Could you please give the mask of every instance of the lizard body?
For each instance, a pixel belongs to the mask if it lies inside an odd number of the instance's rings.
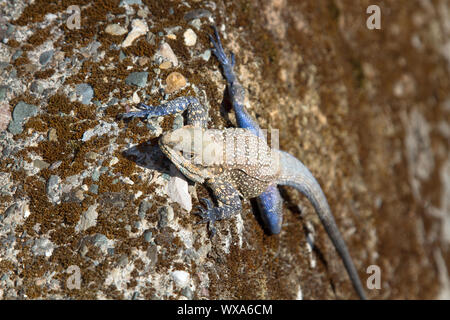
[[[124,113],[121,118],[146,117],[155,117],[187,111],[187,122],[184,127],[164,133],[158,142],[162,151],[186,177],[196,182],[206,184],[212,191],[218,205],[214,206],[209,199],[202,199],[207,208],[199,207],[198,213],[202,218],[202,222],[208,222],[213,235],[215,231],[213,225],[215,221],[226,219],[240,213],[242,209],[240,197],[252,198],[268,192],[276,190],[277,185],[285,185],[293,187],[305,195],[312,204],[331,240],[342,259],[354,287],[360,298],[366,299],[364,290],[346,245],[339,231],[325,196],[320,186],[309,170],[297,159],[288,153],[275,149],[271,149],[263,138],[259,127],[246,120],[253,121],[243,107],[235,114],[243,119],[242,122],[246,128],[207,129],[208,112],[195,97],[180,97],[155,107],[139,104],[141,111]],[[243,88],[238,85],[230,88],[241,92],[233,95],[238,103],[242,102]],[[270,206],[271,201],[277,206],[281,202],[276,195],[264,202]],[[272,220],[278,223],[280,214]],[[279,208],[272,212],[277,216]]]

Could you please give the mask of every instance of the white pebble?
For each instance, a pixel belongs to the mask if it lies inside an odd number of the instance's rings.
[[[132,22],[132,29],[125,39],[122,44],[122,47],[127,47],[131,45],[135,39],[136,39],[142,35],[145,35],[148,31],[148,27],[145,21],[143,20],[138,19],[134,19]]]
[[[188,286],[190,279],[190,275],[186,271],[176,270],[171,273],[173,279],[177,286],[181,288]]]
[[[106,27],[105,32],[109,34],[119,36],[124,34],[127,33],[127,29],[117,24],[111,24]]]
[[[194,46],[197,40],[197,36],[193,30],[189,28],[189,29],[186,30],[183,35],[184,37],[184,42],[186,46]]]
[[[155,55],[155,57],[156,57],[160,56],[163,60],[164,61],[170,61],[172,64],[172,66],[177,67],[178,65],[178,60],[175,54],[172,49],[168,43],[163,43],[159,48]]]

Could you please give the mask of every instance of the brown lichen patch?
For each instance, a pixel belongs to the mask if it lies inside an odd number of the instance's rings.
[[[38,46],[44,43],[48,38],[51,33],[52,26],[49,26],[45,28],[40,29],[42,28],[37,29],[27,40],[28,43],[34,46]]]
[[[34,74],[35,79],[46,79],[52,76],[55,72],[55,70],[53,69],[48,69],[44,70],[36,71]]]
[[[47,13],[56,13],[61,9],[58,4],[53,2],[49,2],[45,0],[37,0],[32,4],[28,5],[23,11],[20,17],[12,23],[21,26],[26,26],[32,23],[38,22],[42,22],[44,18]]]

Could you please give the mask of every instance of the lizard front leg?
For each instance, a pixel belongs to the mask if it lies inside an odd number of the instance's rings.
[[[208,112],[205,107],[200,104],[197,98],[189,96],[183,96],[159,105],[157,106],[149,106],[141,103],[137,106],[142,111],[130,112],[121,114],[120,118],[124,119],[137,117],[144,118],[148,118],[162,116],[184,112],[186,109],[187,113],[186,120],[188,125],[201,128],[206,128],[208,120]]]
[[[231,183],[225,181],[219,178],[211,178],[205,181],[206,185],[213,191],[214,196],[218,202],[218,206],[214,207],[211,203],[209,199],[202,198],[201,200],[206,204],[206,209],[202,207],[198,207],[200,211],[195,213],[203,218],[199,223],[209,223],[209,227],[212,237],[215,233],[215,229],[213,226],[214,222],[219,220],[228,219],[242,211],[242,205],[238,191],[233,187]]]

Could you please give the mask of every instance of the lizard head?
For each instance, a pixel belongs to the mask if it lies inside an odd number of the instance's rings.
[[[212,167],[221,164],[223,155],[223,145],[214,133],[215,130],[206,130],[189,126],[186,126],[166,133],[159,139],[159,144],[162,151],[186,177],[196,182],[202,183],[207,179],[213,177]]]

